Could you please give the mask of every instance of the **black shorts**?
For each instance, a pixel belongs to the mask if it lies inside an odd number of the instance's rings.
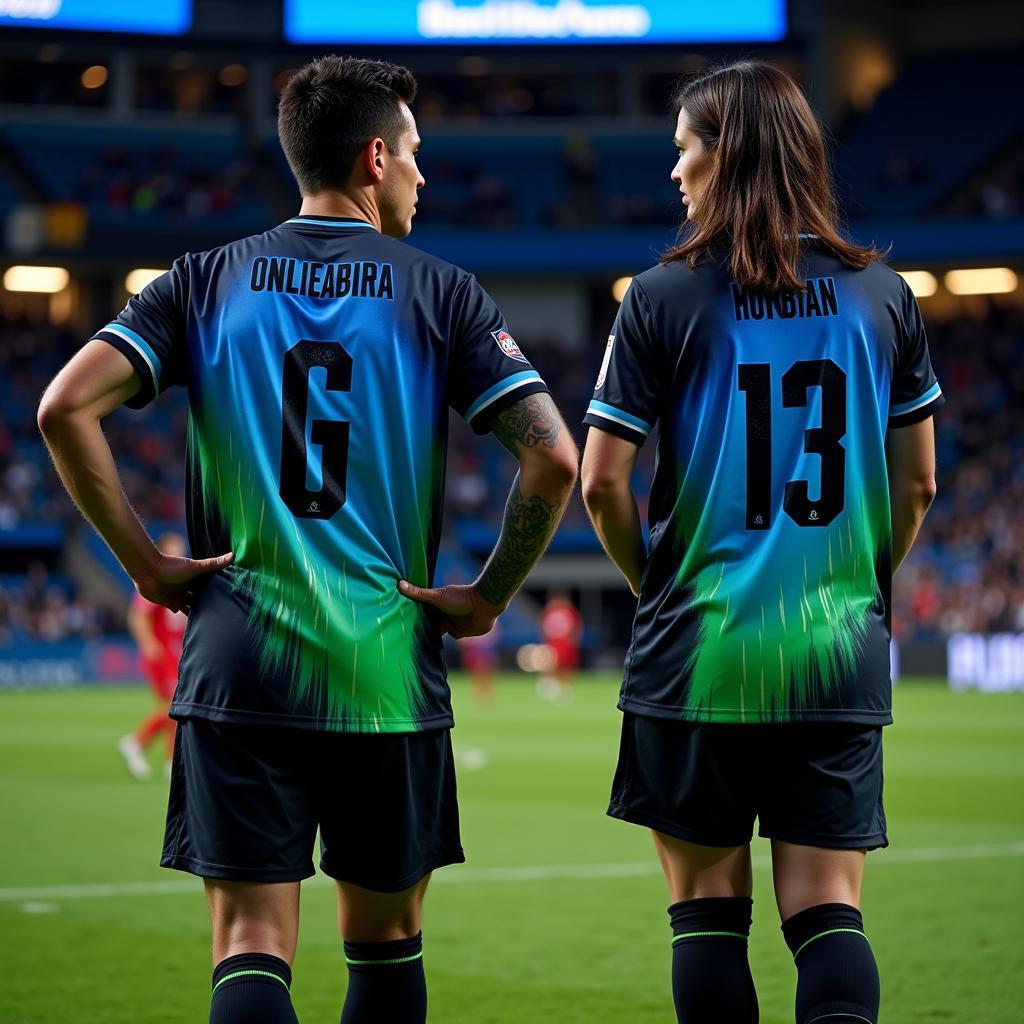
[[[460,839],[454,763],[449,729],[406,734],[342,734],[211,722],[191,719],[178,722],[162,866],[185,870],[202,877],[257,882],[297,881],[314,875],[312,857],[316,834],[320,829],[321,870],[331,877],[379,892],[397,892],[410,886],[433,869],[465,860]]]
[[[703,724],[639,716],[626,712],[624,716],[619,757],[608,814],[696,844],[726,847],[746,845],[752,838],[754,819],[758,818],[760,836],[802,845],[840,849],[872,849],[888,846],[882,799],[882,730],[880,726],[804,723],[761,725]]]

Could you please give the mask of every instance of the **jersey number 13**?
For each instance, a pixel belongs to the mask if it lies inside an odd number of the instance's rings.
[[[810,387],[821,388],[821,426],[804,430],[804,451],[821,457],[820,498],[810,501],[808,480],[793,480],[785,483],[783,510],[799,527],[827,527],[839,514],[845,506],[845,451],[840,442],[846,432],[846,373],[830,359],[796,361],[782,377],[783,408],[807,407]],[[771,388],[771,366],[765,362],[738,365],[737,387],[746,394],[746,529],[767,530],[771,525],[772,441]]]

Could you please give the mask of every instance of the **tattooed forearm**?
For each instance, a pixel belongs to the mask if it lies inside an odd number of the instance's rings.
[[[518,589],[546,547],[560,520],[564,509],[564,502],[547,500],[539,495],[524,497],[520,489],[520,479],[517,473],[506,506],[502,530],[497,544],[477,583],[478,592],[491,604],[504,606]]]
[[[501,443],[515,455],[518,446],[529,448],[541,444],[550,449],[556,448],[562,428],[562,421],[549,394],[542,393],[526,397],[499,414],[492,425],[492,431]]]

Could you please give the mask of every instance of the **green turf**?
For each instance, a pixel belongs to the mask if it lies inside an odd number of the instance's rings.
[[[587,678],[569,705],[541,703],[522,678],[508,677],[491,706],[477,707],[464,687],[456,686],[457,746],[485,750],[489,764],[459,776],[464,838],[471,870],[546,865],[625,865],[607,877],[460,880],[458,867],[440,872],[428,899],[425,932],[432,1021],[450,1024],[561,1022],[669,1024],[667,899],[645,830],[606,818],[603,813],[618,741],[614,680]],[[0,694],[0,887],[184,880],[184,892],[75,898],[3,892],[0,901],[0,1021],[22,1024],[155,1024],[206,1020],[209,986],[208,925],[199,881],[158,868],[166,785],[159,777],[142,784],[128,777],[113,745],[150,706],[144,690],[89,688],[70,692]],[[903,685],[896,694],[897,725],[887,732],[886,791],[892,850],[869,858],[864,915],[883,979],[883,1021],[1007,1024],[1024,1020],[1024,695],[952,694],[939,685]],[[345,985],[330,889],[320,883],[306,891],[293,997],[303,1024],[337,1021]],[[778,930],[766,869],[755,871],[755,921],[750,950],[765,1024],[790,1022],[795,972]],[[987,848],[929,861],[914,851],[976,844]]]

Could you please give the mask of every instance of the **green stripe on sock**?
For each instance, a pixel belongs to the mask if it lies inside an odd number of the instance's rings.
[[[694,931],[696,932],[683,933],[673,936],[672,945],[684,939],[692,938],[715,937],[734,937],[746,941],[749,937],[743,933],[739,933],[728,931]]]
[[[360,960],[352,959],[346,956],[346,963],[353,966],[376,965],[395,965],[407,963],[423,958],[423,952],[421,951],[412,955],[398,958],[374,960]]]
[[[813,936],[804,942],[796,951],[793,955],[794,959],[810,944],[816,940],[829,935],[840,933],[850,933],[859,935],[868,941],[866,934],[861,929],[849,928],[837,928],[828,930]]]
[[[213,994],[223,984],[228,981],[239,977],[248,976],[259,976],[271,978],[279,982],[288,990],[289,986],[285,980],[275,973],[261,970],[251,969],[246,970],[242,970],[231,973],[220,979],[213,988]]]

